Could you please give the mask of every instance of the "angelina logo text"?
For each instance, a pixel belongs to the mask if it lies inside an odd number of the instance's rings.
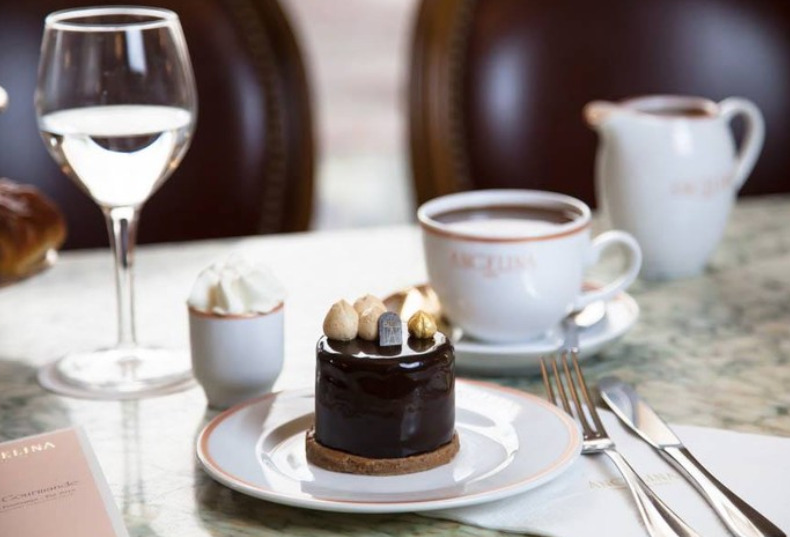
[[[678,198],[685,198],[708,199],[721,194],[732,190],[731,176],[727,176],[706,178],[699,180],[687,180],[675,181],[671,186],[671,196]]]
[[[499,255],[452,251],[450,257],[452,265],[460,269],[476,271],[481,273],[486,277],[494,278],[507,273],[531,271],[535,269],[536,265],[536,261],[531,254],[516,255],[509,255],[497,254]]]
[[[56,448],[56,445],[52,442],[48,441],[42,443],[32,444],[4,451],[0,451],[0,463],[2,463],[15,458],[28,456],[32,455]]]
[[[680,479],[678,474],[670,472],[664,472],[662,473],[653,473],[642,476],[645,482],[651,486],[669,484]],[[627,486],[626,482],[621,478],[612,478],[607,480],[597,481],[589,481],[588,485],[590,489],[597,489],[626,488]]]

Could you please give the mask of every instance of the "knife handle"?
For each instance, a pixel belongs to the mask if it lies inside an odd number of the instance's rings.
[[[621,454],[613,448],[602,450],[612,461],[616,465],[631,493],[650,537],[700,537],[697,533],[691,528],[673,511],[647,486]]]
[[[732,533],[740,537],[786,537],[786,534],[715,478],[685,447],[662,447],[660,451],[667,456],[676,467],[689,478],[691,482],[709,503]]]

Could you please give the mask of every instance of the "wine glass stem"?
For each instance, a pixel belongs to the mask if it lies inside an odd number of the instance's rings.
[[[136,345],[133,286],[133,272],[134,252],[139,212],[139,208],[133,207],[115,207],[103,209],[108,228],[115,265],[118,323],[118,348],[135,347]]]

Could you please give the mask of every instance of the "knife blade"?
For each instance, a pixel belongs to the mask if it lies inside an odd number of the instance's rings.
[[[654,448],[666,459],[692,484],[711,506],[732,533],[740,537],[786,537],[785,533],[714,477],[690,452],[670,428],[636,392],[631,386],[615,377],[605,377],[599,381],[598,386],[602,399],[623,423]]]

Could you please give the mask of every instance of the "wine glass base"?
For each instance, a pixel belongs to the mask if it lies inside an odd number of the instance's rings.
[[[41,368],[38,373],[39,383],[45,388],[58,394],[91,399],[122,400],[136,399],[172,393],[190,388],[195,384],[191,371],[189,356],[186,352],[147,347],[130,347],[102,349],[94,351],[72,353]]]

